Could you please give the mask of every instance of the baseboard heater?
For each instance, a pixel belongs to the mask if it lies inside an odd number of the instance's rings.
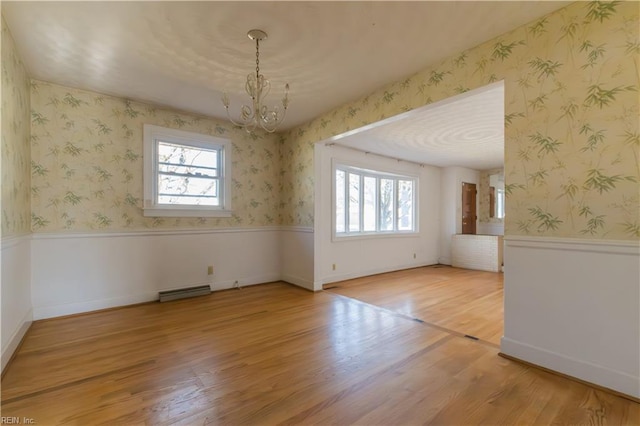
[[[211,294],[211,290],[209,285],[201,285],[203,286],[198,286],[180,289],[174,290],[163,291],[159,292],[159,298],[160,302],[164,302],[181,299]]]

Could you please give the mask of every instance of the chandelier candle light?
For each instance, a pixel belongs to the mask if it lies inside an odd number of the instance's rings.
[[[262,104],[263,98],[267,96],[270,90],[270,81],[260,74],[259,61],[259,43],[267,38],[267,34],[263,31],[258,29],[248,31],[247,36],[256,42],[256,65],[255,74],[252,73],[248,74],[245,88],[247,93],[251,98],[252,105],[243,105],[241,108],[240,121],[238,122],[232,119],[229,113],[229,99],[226,93],[223,94],[222,101],[226,110],[229,120],[235,125],[246,128],[247,132],[251,132],[258,127],[272,134],[282,122],[285,117],[289,102],[288,96],[289,84],[285,84],[285,93],[282,99],[282,110],[278,105],[269,110],[266,105]]]

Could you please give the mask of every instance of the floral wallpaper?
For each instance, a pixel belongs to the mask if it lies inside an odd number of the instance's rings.
[[[3,237],[26,234],[30,233],[30,169],[29,162],[30,156],[29,79],[24,66],[16,50],[14,41],[3,18],[2,17],[1,40],[1,82],[2,86],[1,107],[2,111],[1,126],[1,177],[2,181],[1,200],[2,217],[1,222],[1,233]]]
[[[279,136],[267,134],[250,134],[225,122],[180,112],[160,108],[142,103],[32,80],[31,93],[31,224],[33,232],[86,231],[107,231],[178,228],[256,227],[280,224],[278,215],[280,172]],[[143,124],[151,124],[232,139],[232,206],[235,214],[230,218],[158,218],[144,217],[142,213],[143,197]]]
[[[490,217],[490,212],[491,208],[490,201],[490,176],[496,174],[502,174],[504,169],[500,168],[501,169],[494,169],[481,171],[480,174],[478,189],[478,221],[481,223],[504,223],[504,218]]]
[[[297,138],[292,138],[291,134],[281,137],[279,154],[280,160],[283,165],[279,187],[281,194],[279,209],[279,216],[283,225],[306,226],[312,226],[314,218],[314,170],[313,166],[314,156],[314,141],[321,139],[305,137],[305,130],[300,129],[296,131]]]
[[[613,1],[609,2],[577,2],[538,20],[459,54],[403,80],[389,85],[356,102],[344,105],[284,135],[281,152],[293,161],[288,171],[283,173],[281,210],[284,224],[311,226],[313,222],[313,143],[358,127],[500,80],[505,80],[505,172],[507,199],[506,204],[505,234],[558,237],[636,240],[640,237],[640,142],[638,94],[640,76],[639,3]]]
[[[117,98],[36,81],[32,82],[30,100],[27,93],[28,78],[4,25],[2,32],[2,228],[3,234],[38,232],[284,225],[312,226],[314,218],[314,142],[502,79],[505,83],[505,173],[507,188],[506,234],[584,238],[635,239],[640,238],[640,138],[638,101],[640,44],[637,2],[579,2],[448,59],[402,81],[395,82],[354,103],[347,104],[283,135],[249,134],[220,121]],[[232,138],[234,162],[233,218],[146,218],[142,216],[142,126],[147,123]],[[23,117],[31,107],[31,129]],[[31,146],[19,142],[30,139]]]

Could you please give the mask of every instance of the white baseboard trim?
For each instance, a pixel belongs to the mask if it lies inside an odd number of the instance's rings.
[[[133,295],[125,297],[85,301],[53,306],[39,307],[34,307],[34,320],[38,320],[83,313],[87,313],[104,309],[120,307],[142,303],[150,302],[158,300],[158,292],[146,292],[137,295]],[[213,291],[232,289],[236,286],[236,281],[228,281],[194,283],[181,287],[173,287],[170,289],[161,289],[157,291],[172,290],[200,285],[209,285]],[[271,275],[262,276],[246,278],[239,280],[237,284],[242,287],[277,281],[281,280],[279,276]]]
[[[158,300],[158,291],[154,292],[147,292],[123,297],[84,301],[50,306],[38,307],[34,307],[34,320],[38,320],[70,315],[90,312],[105,309],[119,307]]]
[[[287,274],[283,275],[282,280],[286,282],[303,288],[312,291],[314,291],[314,285],[313,281],[299,277]]]
[[[626,373],[555,353],[507,338],[502,337],[500,348],[501,352],[512,357],[588,382],[623,393],[640,399],[640,377],[635,377]]]
[[[411,263],[391,266],[378,268],[373,268],[366,270],[361,270],[349,273],[332,275],[321,279],[316,282],[320,287],[325,284],[358,278],[373,275],[421,267],[433,265],[440,263],[435,259],[429,261],[417,263]]]
[[[40,307],[35,307],[33,316],[35,320],[45,319],[69,315],[92,312],[104,309],[113,308],[142,303],[155,301],[159,299],[158,291],[171,290],[199,285],[209,285],[212,291],[231,289],[236,286],[236,281],[227,280],[225,281],[194,283],[181,287],[179,286],[168,289],[161,289],[155,292],[147,292],[124,297],[85,301],[52,306]],[[282,277],[274,275],[264,275],[245,278],[238,280],[238,286],[243,287],[265,283],[280,281]]]
[[[4,370],[31,325],[33,320],[33,310],[29,310],[22,320],[18,328],[11,337],[8,342],[7,346],[2,348],[1,361],[1,371],[5,371]]]
[[[440,257],[438,261],[439,264],[451,266],[452,262],[450,257]]]
[[[237,285],[240,287],[245,287],[255,285],[268,283],[273,282],[281,281],[281,277],[278,275],[260,275],[262,276],[257,276],[245,278],[237,280]],[[236,287],[236,281],[236,280],[227,280],[223,281],[217,281],[210,284],[212,291],[227,290]]]

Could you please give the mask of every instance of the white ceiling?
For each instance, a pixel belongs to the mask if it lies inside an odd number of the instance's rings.
[[[250,28],[264,29],[270,35],[261,45],[261,70],[272,82],[271,102],[277,103],[287,82],[291,85],[291,105],[283,129],[295,127],[347,102],[361,98],[390,82],[400,80],[438,61],[479,44],[566,5],[571,2],[414,1],[302,2],[216,2],[40,2],[2,1],[2,10],[22,58],[31,77],[60,84],[148,102],[215,117],[225,118],[220,94],[227,90],[231,99],[231,109],[237,111],[247,98],[243,91],[246,74],[255,69],[255,44],[245,36]],[[413,145],[421,144],[414,138]]]
[[[436,165],[441,167],[458,166],[479,170],[485,170],[502,167],[504,162],[504,84],[499,82],[420,108],[390,118],[358,130],[334,137],[327,142],[389,157],[423,164]]]

